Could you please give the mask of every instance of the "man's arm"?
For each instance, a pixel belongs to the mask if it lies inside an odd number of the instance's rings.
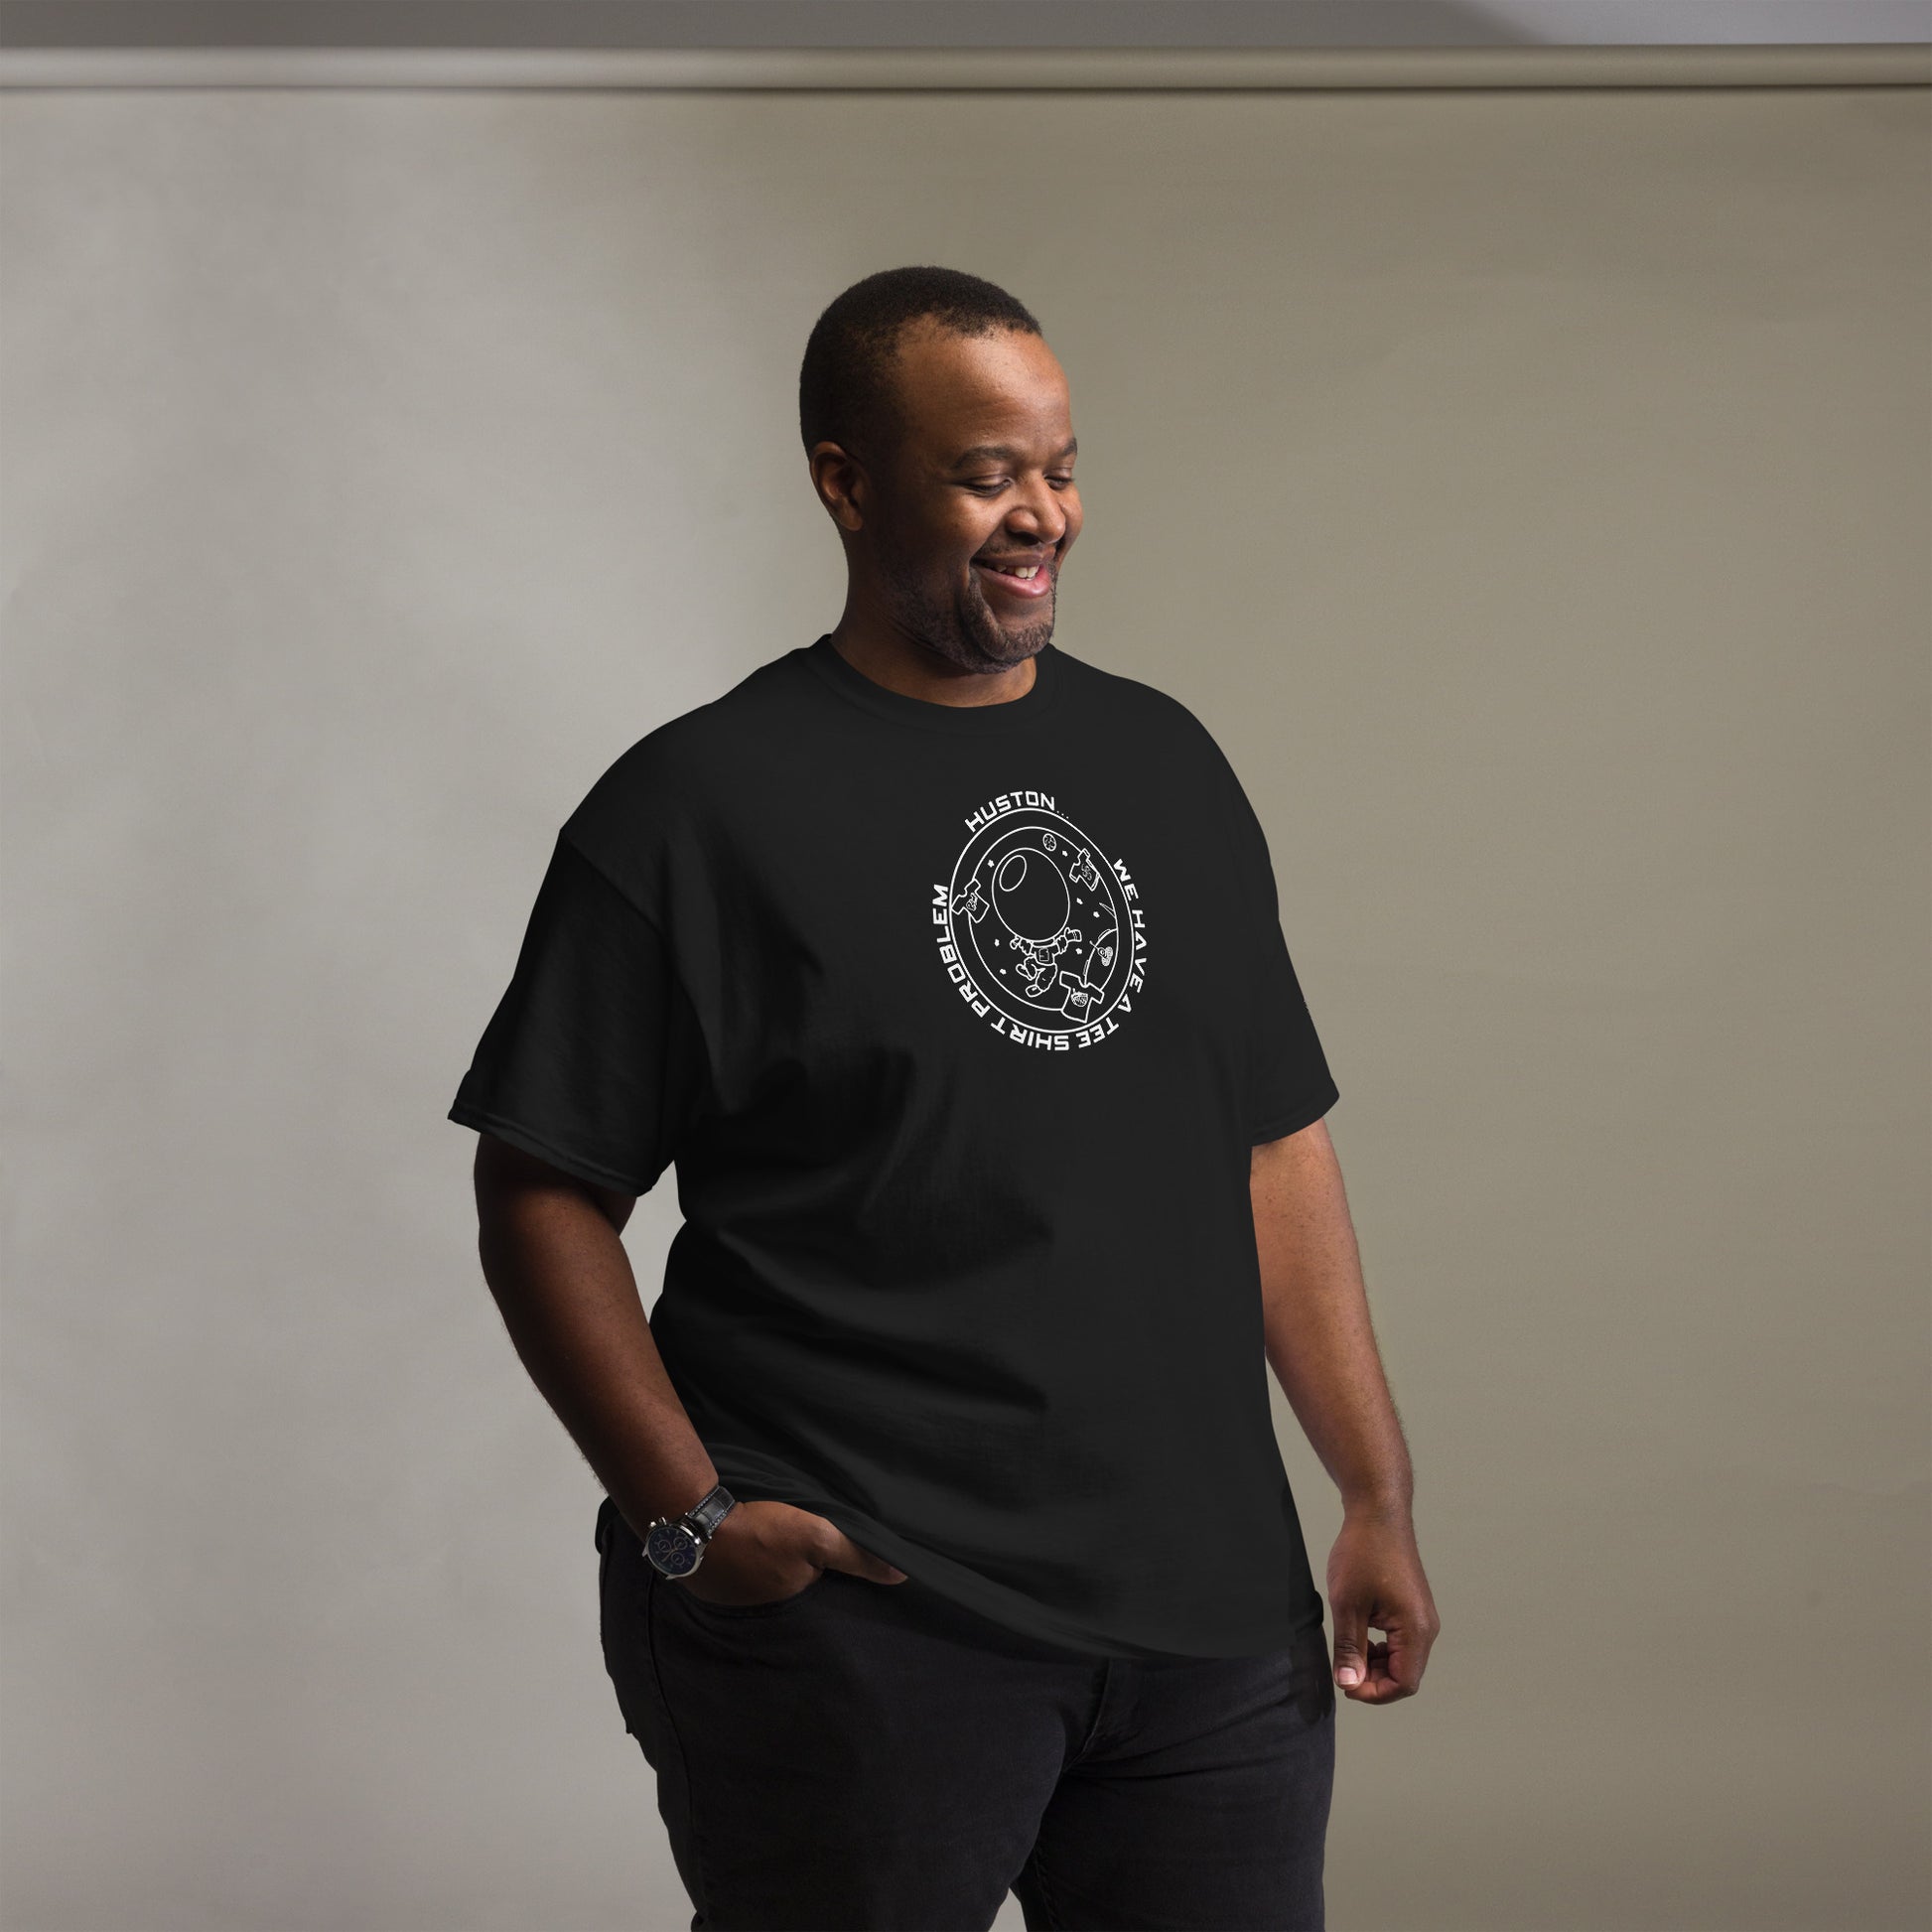
[[[482,1267],[520,1360],[626,1519],[640,1529],[661,1514],[674,1515],[698,1502],[718,1480],[716,1469],[689,1420],[657,1353],[621,1234],[634,1205],[634,1196],[572,1176],[486,1133],[481,1133],[474,1171]]]
[[[1413,1470],[1372,1330],[1357,1246],[1337,1160],[1323,1120],[1252,1150],[1251,1194],[1264,1300],[1267,1358],[1304,1430],[1341,1494],[1345,1520],[1327,1565],[1327,1591],[1334,1627],[1336,1678],[1348,1698],[1377,1705],[1414,1695],[1441,1625],[1416,1544],[1412,1518]],[[1387,1642],[1368,1642],[1370,1626],[1385,1631]]]
[[[523,1365],[633,1530],[641,1535],[656,1516],[677,1514],[697,1503],[720,1479],[658,1354],[621,1235],[635,1196],[587,1182],[483,1132],[475,1163],[480,1257],[484,1276]],[[853,1570],[885,1582],[901,1575],[813,1512],[763,1498],[740,1502],[719,1525],[700,1567],[708,1601],[769,1601],[802,1588],[825,1567]]]

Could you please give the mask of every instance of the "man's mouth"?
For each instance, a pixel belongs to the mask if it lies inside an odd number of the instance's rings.
[[[984,559],[974,559],[974,566],[987,581],[1014,598],[1033,600],[1046,596],[1053,586],[1053,573],[1047,561],[1036,558],[1022,559],[1014,558],[994,562]]]

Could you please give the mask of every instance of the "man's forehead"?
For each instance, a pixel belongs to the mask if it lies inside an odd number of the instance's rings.
[[[903,345],[897,374],[900,405],[920,440],[945,461],[965,460],[969,454],[1014,456],[1035,453],[1042,438],[1070,439],[1066,382],[1051,359],[1016,354],[1005,345],[994,345],[987,339],[954,337],[946,342],[928,340]]]
[[[1064,391],[1064,381],[1055,359],[1040,339],[1018,332],[1000,331],[978,337],[919,329],[907,332],[899,341],[896,359],[900,377],[914,376],[921,392],[955,396],[961,399],[997,399],[1012,393],[1036,396],[1042,389]]]

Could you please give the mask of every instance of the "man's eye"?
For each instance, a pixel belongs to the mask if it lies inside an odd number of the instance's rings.
[[[1005,479],[989,483],[971,483],[966,485],[969,489],[982,494],[993,493],[1006,486]],[[1075,479],[1070,476],[1049,477],[1047,481],[1057,487],[1073,484]]]

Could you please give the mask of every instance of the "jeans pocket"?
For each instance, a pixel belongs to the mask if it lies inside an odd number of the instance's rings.
[[[1289,1669],[1289,1693],[1305,1724],[1313,1726],[1333,1718],[1338,1696],[1333,1682],[1330,1656],[1324,1626],[1317,1622],[1300,1632],[1284,1653]]]
[[[755,1619],[780,1615],[819,1595],[829,1579],[838,1573],[829,1568],[824,1568],[800,1589],[782,1597],[766,1601],[744,1604],[715,1603],[695,1594],[681,1582],[665,1579],[665,1594],[679,1598],[699,1615],[709,1618],[728,1620]]]

